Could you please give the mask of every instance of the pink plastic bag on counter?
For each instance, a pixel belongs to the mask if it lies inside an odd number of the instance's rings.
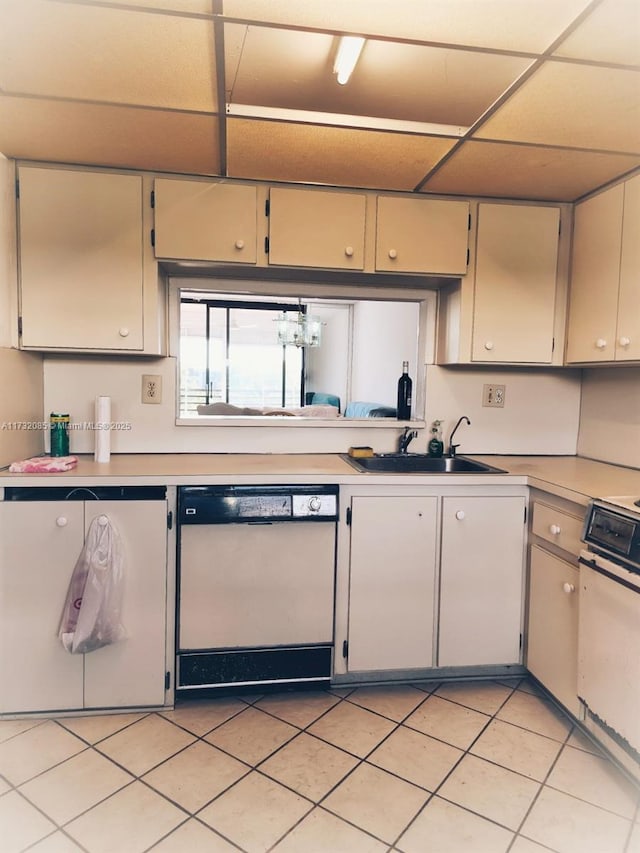
[[[87,653],[120,640],[126,635],[121,620],[123,593],[123,557],[120,537],[106,515],[93,518],[82,550],[74,568],[66,598],[59,630],[59,637],[65,649],[72,654]]]

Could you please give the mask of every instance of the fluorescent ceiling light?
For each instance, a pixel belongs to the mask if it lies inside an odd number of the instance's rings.
[[[347,83],[353,71],[358,60],[364,45],[365,39],[361,37],[349,36],[344,36],[340,40],[333,70],[337,77],[337,82],[343,86]]]
[[[377,117],[322,112],[256,105],[236,104],[226,103],[226,114],[230,117],[258,119],[299,124],[320,125],[392,132],[398,133],[461,138],[468,132],[469,127]]]

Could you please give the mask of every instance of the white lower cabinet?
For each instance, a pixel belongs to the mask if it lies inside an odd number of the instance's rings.
[[[527,668],[568,710],[578,716],[579,710],[577,694],[579,573],[577,567],[534,544],[530,549],[529,622],[527,648]]]
[[[532,490],[532,504],[529,556],[528,603],[525,662],[528,670],[563,706],[576,716],[580,715],[580,704],[578,698],[578,623],[580,588],[578,560],[585,514],[585,507],[549,494]]]
[[[443,497],[438,667],[455,666],[517,664],[520,660],[523,570],[525,525],[525,498],[512,496],[498,497]]]
[[[167,544],[167,504],[165,500],[105,501],[38,501],[0,502],[0,713],[15,713],[163,705],[165,695]],[[125,583],[122,619],[127,635],[122,641],[81,656],[65,652],[58,638],[59,623],[70,579],[91,521],[98,515],[106,515],[117,529],[123,543]]]
[[[347,507],[348,519],[342,519],[339,528],[336,616],[336,676],[354,673],[386,673],[390,678],[405,670],[430,668],[517,665],[521,660],[526,494],[509,489],[501,497],[478,492],[474,487],[462,488],[459,495],[443,488],[425,486],[410,490],[399,487],[361,492],[355,489],[342,492],[342,504]]]
[[[353,671],[401,669],[433,666],[433,640],[436,563],[437,497],[386,497],[364,496],[354,498],[351,505],[352,521],[349,603],[348,667]]]

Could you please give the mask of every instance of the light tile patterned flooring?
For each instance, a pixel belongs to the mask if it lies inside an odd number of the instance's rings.
[[[186,701],[170,712],[0,722],[0,852],[5,853],[145,853],[223,853],[227,851],[294,853],[531,853],[640,853],[639,791],[525,679],[347,688]]]

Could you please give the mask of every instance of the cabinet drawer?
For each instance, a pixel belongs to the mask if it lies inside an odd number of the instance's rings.
[[[546,504],[536,501],[533,506],[532,529],[533,534],[552,543],[562,549],[577,556],[582,548],[581,538],[583,519],[569,514]]]

